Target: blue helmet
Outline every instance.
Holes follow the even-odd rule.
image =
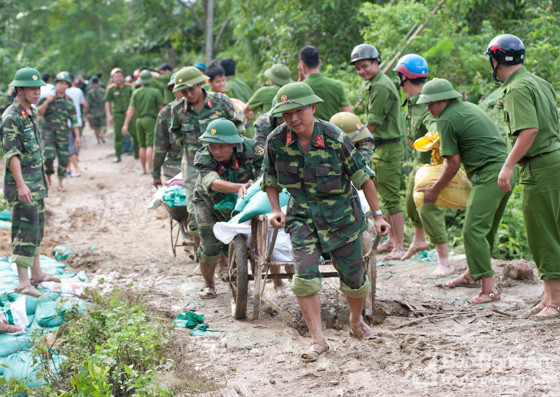
[[[429,74],[428,64],[424,58],[416,54],[408,54],[402,57],[401,57],[396,66],[393,70],[398,72],[402,74],[408,78],[408,79],[427,78]]]

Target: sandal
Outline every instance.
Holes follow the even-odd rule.
[[[533,316],[539,313],[548,306],[547,305],[544,301],[542,301],[532,307],[528,312],[529,317],[530,316]]]
[[[202,299],[214,299],[217,297],[216,290],[214,286],[204,286],[199,292],[199,297]]]
[[[33,287],[28,285],[26,286],[18,286],[15,290],[15,292],[25,295],[27,295],[36,297],[40,297],[43,295]]]
[[[497,301],[501,300],[501,294],[499,291],[493,292],[486,292],[482,291],[474,297],[469,300],[468,302],[470,305],[491,303]]]
[[[463,274],[443,285],[444,287],[451,288],[460,287],[475,288],[479,286],[480,286],[480,281],[475,281],[471,278],[463,273]]]
[[[301,354],[302,361],[307,362],[312,362],[317,360],[321,354],[325,353],[329,351],[329,347],[326,342],[313,342],[310,347],[307,351]]]
[[[369,340],[377,338],[377,336],[373,331],[373,330],[366,325],[362,320],[358,325],[357,329],[356,329],[350,325],[351,329],[350,330],[350,335],[360,340],[365,340],[363,339]]]
[[[555,305],[550,303],[545,305],[544,309],[538,314],[533,317],[537,320],[547,320],[560,318],[560,305]],[[553,310],[555,311],[551,313],[553,314],[542,314],[549,308],[555,309]]]

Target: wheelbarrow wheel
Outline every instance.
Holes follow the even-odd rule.
[[[231,305],[232,315],[237,320],[246,318],[248,290],[248,259],[245,235],[237,235],[229,246],[228,261],[229,285],[229,293]]]

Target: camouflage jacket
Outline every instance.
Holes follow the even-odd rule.
[[[70,120],[72,128],[76,128],[79,126],[75,107],[73,101],[67,96],[61,97],[55,96],[54,100],[49,104],[43,116],[43,126],[45,138],[48,132],[67,131],[69,130],[68,121]],[[46,101],[46,98],[37,103],[39,107]]]
[[[244,119],[243,113],[235,110],[232,102],[226,95],[218,93],[205,92],[206,98],[199,114],[195,111],[185,98],[173,102],[171,113],[170,131],[175,137],[178,144],[184,147],[182,164],[183,176],[183,181],[187,188],[193,188],[196,181],[197,174],[194,165],[194,160],[197,150],[203,146],[199,138],[205,131],[208,124],[213,120],[219,118],[223,118],[228,119],[235,123],[240,134],[244,134],[245,130],[243,123]]]
[[[407,105],[406,126],[407,130],[406,133],[407,137],[413,144],[416,139],[423,137],[428,131],[430,132],[437,133],[437,122],[429,112],[426,104],[417,104],[420,95],[417,95],[412,98],[407,98],[404,104]],[[429,164],[431,161],[431,151],[425,152],[419,152],[413,149],[411,155],[414,161],[419,164]]]
[[[257,142],[257,144],[264,148],[266,143],[267,138],[278,125],[277,118],[271,116],[269,112],[267,112],[258,117],[255,122],[254,127],[255,133],[254,138]]]
[[[198,175],[196,182],[193,202],[199,202],[204,201],[213,206],[218,203],[226,197],[227,193],[213,191],[210,187],[213,181],[220,179],[230,182],[237,183],[245,183],[258,178],[262,172],[261,167],[263,159],[263,152],[253,139],[243,138],[243,142],[235,146],[231,161],[230,166],[226,167],[214,159],[207,146],[200,149],[197,153],[195,159],[195,165]]]
[[[89,112],[91,116],[97,118],[106,116],[105,111],[105,106],[104,108],[105,102],[104,98],[105,96],[106,90],[100,86],[92,87],[87,91],[86,98],[89,108]]]
[[[169,126],[171,122],[171,109],[174,103],[174,101],[161,109],[158,115],[154,131],[154,147],[153,156],[152,177],[158,180],[161,176],[161,168],[163,165],[179,169],[181,168],[182,147],[178,145],[174,137],[169,130]]]
[[[372,135],[361,140],[354,142],[354,145],[358,151],[364,158],[366,165],[370,165],[375,145],[375,142]]]
[[[43,156],[41,142],[41,133],[38,124],[36,112],[32,107],[32,113],[28,114],[16,99],[12,105],[3,113],[0,128],[0,134],[4,155],[5,168],[4,175],[4,185],[3,190],[5,199],[11,201],[19,200],[18,195],[17,185],[13,175],[9,167],[10,159],[14,156],[18,156],[20,160],[22,173],[24,181],[32,193],[32,198],[34,205],[39,200],[47,197],[47,191]]]
[[[316,119],[314,130],[307,152],[303,152],[299,144],[297,135],[284,124],[275,129],[268,140],[263,163],[263,181],[260,188],[271,186],[279,190],[286,187],[291,196],[287,210],[286,231],[290,233],[292,244],[301,245],[313,232],[317,233],[323,249],[329,251],[340,247],[358,238],[365,225],[364,216],[362,212],[357,194],[351,183],[358,188],[374,175],[347,135],[337,127],[329,123]]]

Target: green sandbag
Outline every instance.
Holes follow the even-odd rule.
[[[186,193],[184,186],[178,185],[173,185],[166,190],[163,194],[161,199],[170,207],[174,207],[187,206]]]
[[[0,334],[0,357],[4,357],[14,353],[20,350],[30,348],[32,345],[32,341],[29,335],[25,334],[21,335]]]
[[[64,315],[67,311],[71,311],[75,307],[81,312],[85,312],[86,302],[75,299],[70,299],[60,298],[57,300],[38,303],[35,314],[35,322],[42,327],[56,327],[65,322]]]
[[[272,212],[272,209],[267,195],[264,191],[259,191],[253,196],[249,202],[241,212],[239,219],[239,223],[249,220],[258,215],[265,214]],[[282,191],[279,195],[279,199],[280,207],[287,205],[290,195],[286,191]]]
[[[0,359],[0,365],[5,365],[3,375],[6,380],[13,378],[19,381],[24,381],[29,388],[36,388],[42,386],[46,380],[41,377],[37,378],[37,373],[39,369],[39,363],[33,364],[34,359],[30,350],[23,350],[8,356]],[[50,370],[55,374],[60,371],[61,362],[68,358],[53,352],[52,355],[48,363]]]
[[[11,221],[11,217],[9,209],[5,209],[1,211],[0,212],[0,220],[3,221]]]
[[[247,190],[246,193],[241,200],[238,201],[234,208],[235,212],[242,212],[245,207],[250,201],[251,199],[257,192],[262,191],[260,187],[261,182],[262,180],[262,176],[255,181],[253,183]]]
[[[236,193],[230,193],[226,195],[226,197],[214,206],[214,209],[224,211],[231,211],[235,208],[237,200],[238,194]]]

